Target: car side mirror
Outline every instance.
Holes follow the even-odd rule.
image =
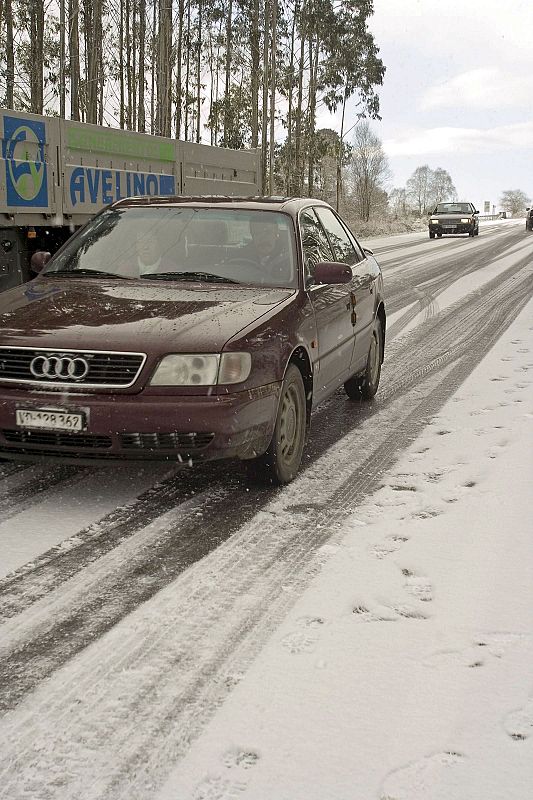
[[[37,251],[32,255],[30,263],[32,271],[38,274],[42,271],[51,258],[51,253],[46,251]]]
[[[474,214],[479,214],[480,212],[478,210],[474,210]]]
[[[367,248],[363,248],[363,251],[365,255],[373,256],[374,254],[375,253],[371,250]]]
[[[314,273],[314,280],[315,284],[344,284],[349,283],[352,279],[352,270],[348,265],[338,262],[319,262],[316,266]]]

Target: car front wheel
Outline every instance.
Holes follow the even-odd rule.
[[[374,397],[378,389],[380,379],[382,358],[382,332],[380,320],[376,319],[372,334],[365,370],[362,375],[355,376],[346,381],[344,385],[345,390],[349,398],[355,400],[362,399],[369,400]]]
[[[266,453],[257,459],[262,475],[271,482],[277,484],[286,484],[294,478],[300,466],[306,437],[306,401],[304,384],[300,370],[293,364],[289,364],[282,385],[275,425],[272,440]]]

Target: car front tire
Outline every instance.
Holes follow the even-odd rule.
[[[282,385],[273,436],[268,449],[264,455],[260,456],[257,460],[261,475],[270,482],[279,485],[289,483],[296,475],[301,463],[306,435],[306,400],[304,384],[300,370],[293,364],[289,364]]]
[[[378,389],[380,379],[382,358],[382,331],[380,319],[376,319],[373,330],[365,370],[363,374],[359,376],[355,376],[346,381],[344,385],[345,390],[349,398],[353,400],[371,400],[375,395]]]

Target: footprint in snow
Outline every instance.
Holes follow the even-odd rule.
[[[400,619],[412,619],[423,620],[428,618],[416,609],[408,605],[384,606],[380,606],[371,612],[365,605],[360,604],[355,606],[352,610],[357,622],[369,623],[374,622],[389,622],[396,621]]]
[[[443,512],[435,510],[425,509],[412,515],[412,518],[417,519],[426,519],[433,518],[441,514]]]
[[[446,797],[446,792],[442,793],[446,779],[446,773],[450,768],[455,767],[464,762],[464,755],[451,751],[437,753],[406,765],[390,773],[385,780],[380,795],[380,800],[430,800],[437,797]]]
[[[405,588],[414,596],[422,602],[429,602],[433,600],[433,588],[431,582],[425,577],[417,575],[409,570],[407,569],[402,569],[402,573],[405,578]]]
[[[526,642],[529,637],[523,634],[503,633],[489,633],[478,637],[471,646],[462,649],[441,651],[436,652],[423,661],[424,665],[431,667],[452,667],[456,666],[472,668],[477,668],[483,666],[489,657],[499,659],[503,658],[511,648]]]
[[[226,752],[223,757],[223,762],[227,768],[236,768],[249,769],[254,766],[258,762],[260,757],[255,751],[251,750],[232,749]]]
[[[371,553],[375,558],[382,559],[399,549],[401,545],[408,541],[409,537],[400,535],[396,535],[386,539],[382,542],[373,546],[371,549]]]
[[[206,778],[197,786],[192,800],[236,800],[245,791],[247,787],[245,782],[225,779],[217,776]]]
[[[293,631],[285,636],[281,641],[282,645],[293,654],[312,652],[318,639],[318,629],[324,624],[324,620],[319,617],[302,617],[296,622],[301,629]]]
[[[504,723],[504,727],[509,736],[513,739],[519,741],[529,738],[533,733],[533,698],[530,698],[523,707],[508,714],[505,718]]]

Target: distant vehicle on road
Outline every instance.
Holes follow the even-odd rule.
[[[438,204],[432,212],[430,212],[429,229],[429,236],[432,240],[436,236],[440,239],[443,235],[452,234],[467,234],[472,237],[479,235],[479,222],[478,217],[479,211],[476,210],[474,205],[468,202],[443,202]]]
[[[378,388],[384,351],[386,321],[381,270],[371,251],[362,248],[349,229],[326,202],[308,199],[210,197],[130,198],[107,206],[53,255],[42,251],[34,254],[31,261],[38,278],[0,294],[0,457],[80,463],[117,462],[134,459],[184,462],[226,458],[255,460],[257,469],[280,485],[293,479],[300,465],[312,409],[343,385],[349,398],[371,400]]]
[[[533,231],[533,208],[527,208],[526,211],[526,231]]]

